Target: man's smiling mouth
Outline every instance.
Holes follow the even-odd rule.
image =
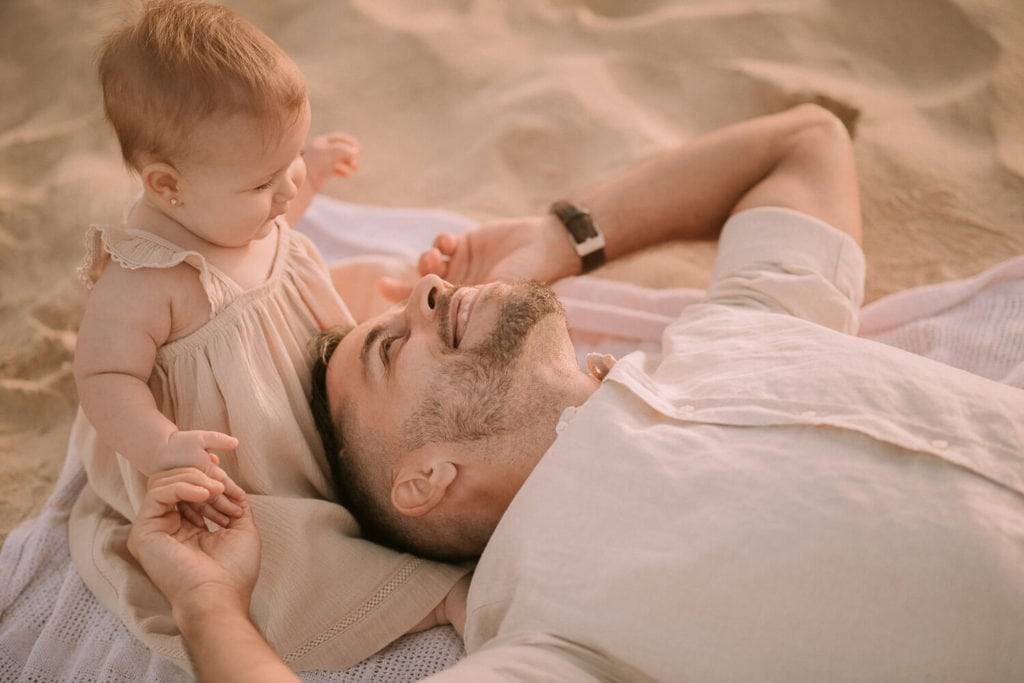
[[[455,293],[450,307],[452,320],[451,324],[453,347],[458,348],[467,330],[470,316],[479,292],[477,288],[462,288]]]

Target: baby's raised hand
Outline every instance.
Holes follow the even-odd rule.
[[[219,432],[198,430],[178,431],[171,434],[167,441],[157,448],[155,471],[161,471],[182,467],[194,467],[224,485],[224,493],[212,498],[201,504],[181,503],[181,514],[198,527],[205,527],[204,516],[224,528],[232,518],[242,516],[242,508],[237,504],[245,499],[245,493],[219,466],[220,459],[211,449],[234,451],[238,444],[237,438]]]
[[[350,135],[337,132],[316,137],[304,147],[302,154],[307,168],[307,180],[318,193],[328,180],[334,177],[349,177],[357,171],[360,149],[358,141]]]

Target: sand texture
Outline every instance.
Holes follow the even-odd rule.
[[[278,41],[304,70],[311,90],[314,133],[337,129],[353,132],[363,144],[362,169],[354,179],[329,186],[328,193],[350,201],[399,206],[446,207],[483,219],[542,210],[555,195],[569,195],[622,165],[716,127],[820,95],[839,101],[857,121],[856,152],[862,179],[869,300],[903,288],[970,275],[1024,250],[1024,4],[1017,0],[470,0],[352,0],[250,0],[230,3]],[[40,507],[62,462],[76,395],[70,366],[85,295],[73,273],[83,251],[83,233],[89,222],[116,222],[133,191],[100,108],[92,52],[118,5],[60,0],[5,0],[0,3],[0,404],[0,537]],[[705,286],[714,244],[671,244],[611,265],[602,274],[654,286]]]

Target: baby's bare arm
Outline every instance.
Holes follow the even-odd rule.
[[[164,285],[164,274],[141,270],[130,272],[111,262],[92,291],[79,332],[74,364],[74,372],[81,406],[103,441],[125,456],[134,466],[147,476],[158,470],[155,450],[177,430],[176,425],[160,413],[147,383],[152,372],[157,349],[167,340],[171,329],[171,301],[169,291]]]
[[[148,384],[158,348],[169,338],[172,327],[171,290],[182,285],[174,272],[160,270],[128,271],[111,262],[98,281],[89,300],[79,333],[74,368],[80,403],[102,440],[129,460],[132,465],[146,476],[177,466],[194,466],[225,485],[225,493],[202,505],[186,506],[181,511],[195,524],[202,526],[204,515],[224,527],[243,510],[234,502],[244,499],[244,492],[218,465],[219,460],[209,449],[233,450],[239,442],[231,436],[211,431],[182,431],[159,411]]]

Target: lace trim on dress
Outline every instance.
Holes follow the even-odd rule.
[[[86,255],[77,273],[88,289],[93,287],[110,259],[129,271],[144,268],[171,268],[184,262],[196,269],[210,305],[212,317],[233,298],[230,286],[215,276],[202,255],[194,251],[177,250],[146,235],[143,231],[91,224],[86,233]]]

